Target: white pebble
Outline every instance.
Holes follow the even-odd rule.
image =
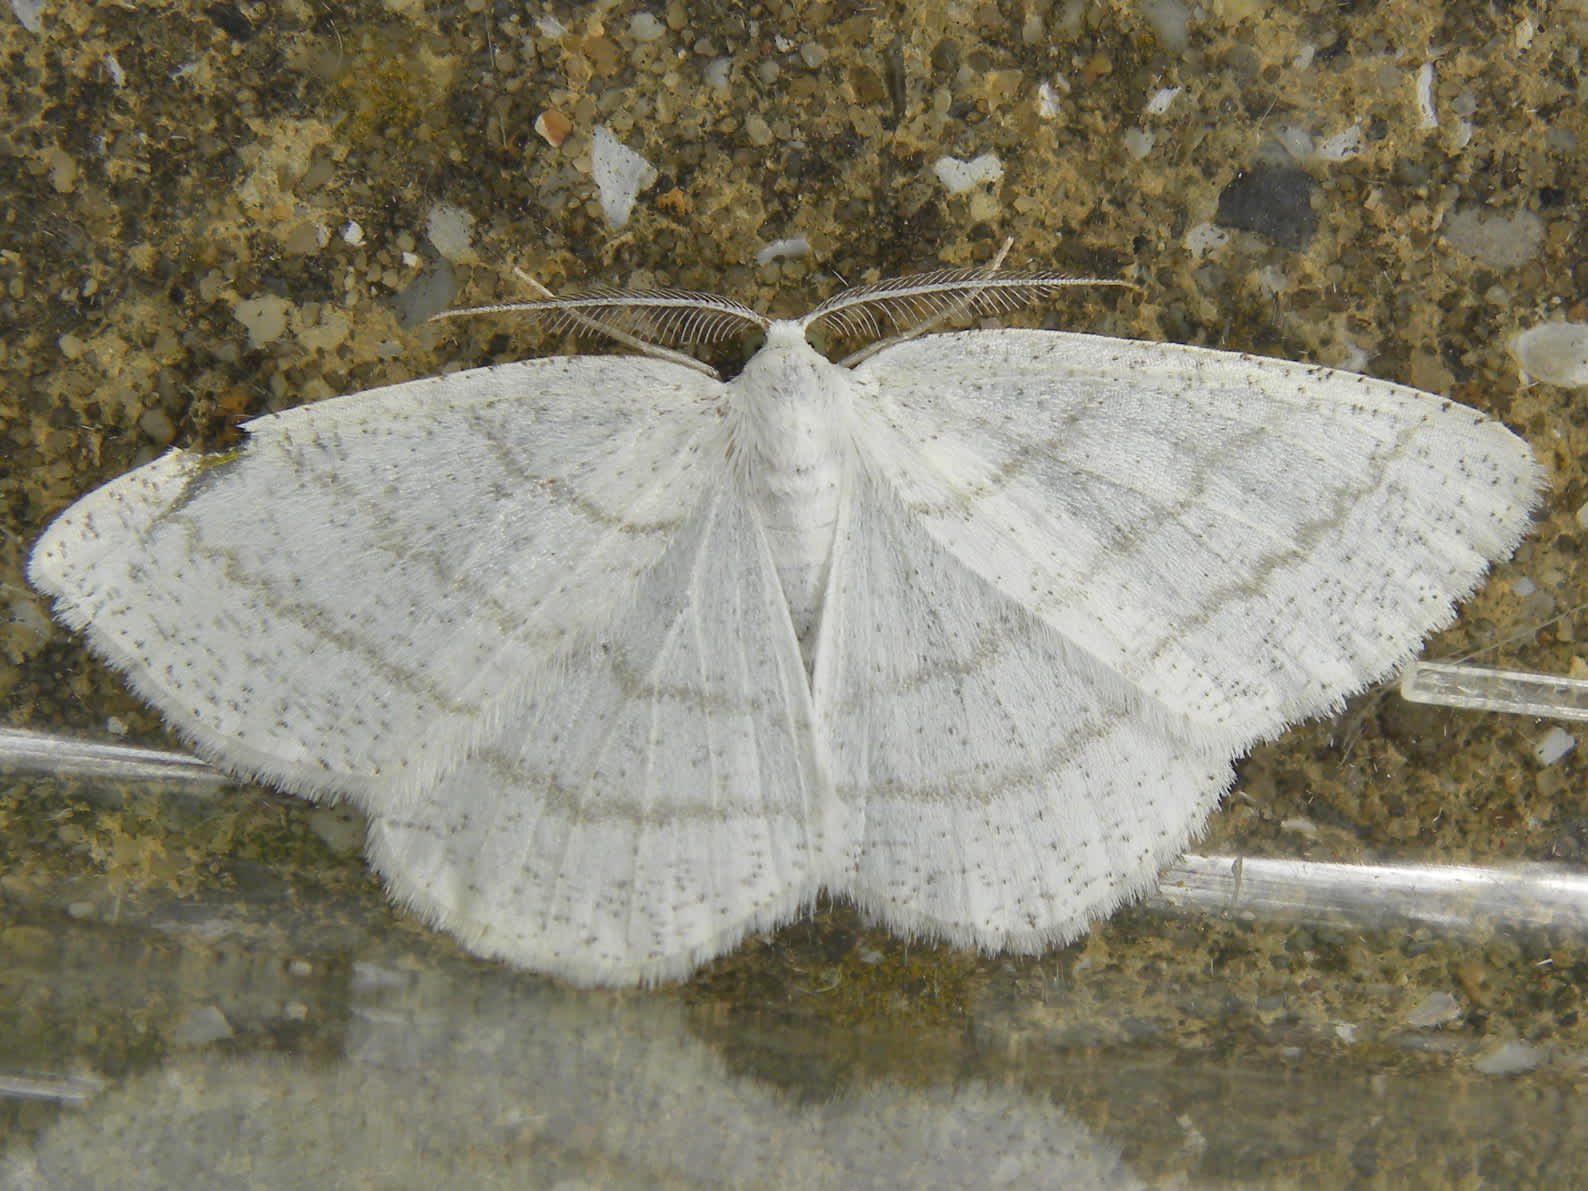
[[[1481,1073],[1491,1075],[1513,1075],[1533,1070],[1547,1061],[1549,1056],[1548,1049],[1513,1040],[1504,1043],[1478,1058],[1472,1066]]]
[[[1147,115],[1161,115],[1166,114],[1175,99],[1183,90],[1182,86],[1159,88],[1149,99],[1144,110]]]
[[[942,157],[935,163],[934,170],[939,180],[951,195],[962,193],[977,186],[994,182],[1001,178],[1003,173],[1001,162],[995,153],[988,152],[968,161],[949,156]]]
[[[1352,125],[1344,130],[1326,138],[1317,145],[1314,154],[1316,158],[1326,161],[1345,161],[1359,156],[1363,150],[1364,145],[1362,128],[1358,125]]]
[[[1407,1024],[1414,1028],[1423,1029],[1435,1028],[1457,1020],[1462,1016],[1462,1007],[1454,996],[1448,992],[1436,992],[1430,994],[1407,1015]]]
[[[277,296],[265,295],[239,301],[234,308],[234,315],[247,330],[251,346],[262,347],[277,340],[286,332],[292,304]]]
[[[1512,340],[1512,353],[1524,371],[1533,379],[1563,387],[1576,387],[1588,385],[1588,323],[1557,322],[1539,325],[1521,332]]]
[[[1414,83],[1420,128],[1427,130],[1439,127],[1435,98],[1435,67],[1432,61],[1423,64],[1417,72]]]
[[[432,208],[427,218],[426,235],[433,247],[447,260],[455,262],[465,262],[475,258],[472,246],[472,235],[475,219],[473,215],[460,207],[447,203],[437,203]]]
[[[1546,767],[1554,764],[1574,750],[1575,740],[1572,735],[1557,725],[1549,728],[1535,743],[1534,754],[1539,764]]]
[[[666,25],[653,15],[644,11],[634,14],[629,23],[629,33],[638,41],[643,43],[657,40],[667,33]]]
[[[173,1044],[181,1046],[199,1046],[231,1037],[233,1030],[223,1013],[212,1004],[193,1010],[173,1027],[170,1040]]]
[[[1155,134],[1139,128],[1132,128],[1125,131],[1122,140],[1127,151],[1136,160],[1143,160],[1149,156],[1155,144]]]
[[[1209,222],[1202,222],[1194,225],[1188,229],[1183,239],[1184,246],[1191,255],[1199,258],[1205,256],[1229,243],[1230,235],[1227,230]]]
[[[595,127],[592,142],[592,174],[597,185],[604,217],[613,229],[621,229],[628,222],[636,196],[655,181],[659,175],[653,166],[643,157],[618,141],[603,123]]]
[[[794,237],[777,240],[767,245],[756,254],[755,260],[758,265],[765,265],[776,259],[801,257],[809,253],[809,244],[807,238],[802,234]]]
[[[43,27],[42,14],[45,4],[44,0],[11,0],[11,5],[15,16],[24,29],[31,33],[40,33]]]

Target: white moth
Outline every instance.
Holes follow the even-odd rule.
[[[1014,304],[1066,283],[1053,275],[938,274],[847,291],[791,322],[713,296],[608,294],[528,304],[576,322],[699,340],[743,323],[765,329],[766,345],[727,383],[672,357],[584,356],[530,360],[390,386],[251,420],[242,449],[218,457],[177,450],[90,493],[52,524],[32,554],[30,578],[206,759],[312,799],[351,798],[370,816],[369,855],[395,897],[475,951],[593,985],[670,980],[802,910],[825,888],[902,933],[1027,954],[1067,940],[1153,884],[1231,786],[1234,757],[1396,670],[1522,536],[1542,478],[1525,443],[1471,408],[1363,375],[1203,349],[1037,330],[983,330],[893,342],[852,368],[827,361],[805,339],[814,325],[875,331],[874,317]]]

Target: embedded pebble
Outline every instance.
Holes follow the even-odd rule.
[[[780,239],[767,245],[756,254],[755,260],[758,265],[766,265],[774,260],[805,256],[809,251],[809,242],[803,234],[790,238]]]
[[[554,109],[548,109],[537,116],[533,126],[536,133],[552,147],[557,148],[563,144],[572,131],[572,123],[566,115]]]
[[[765,120],[757,114],[751,114],[745,119],[744,129],[749,142],[758,147],[766,147],[773,143],[774,137],[772,130]]]
[[[475,219],[469,212],[452,204],[438,203],[431,210],[427,219],[426,234],[433,247],[448,261],[463,262],[473,257],[472,236]]]
[[[666,34],[666,26],[653,15],[647,12],[639,12],[632,17],[629,24],[629,32],[637,41],[646,42],[657,40]]]
[[[1142,129],[1132,128],[1124,132],[1123,139],[1126,150],[1137,160],[1143,160],[1149,155],[1155,144],[1156,138],[1153,134]]]
[[[1420,68],[1415,77],[1415,88],[1419,117],[1419,127],[1425,130],[1430,130],[1438,127],[1438,122],[1435,98],[1435,67],[1433,62],[1426,62]]]
[[[1229,233],[1213,224],[1204,222],[1192,226],[1186,233],[1183,239],[1183,243],[1188,252],[1195,257],[1200,257],[1223,247],[1230,241]]]
[[[40,33],[43,27],[42,14],[45,0],[11,0],[11,7],[20,24],[30,33]]]
[[[1484,208],[1468,208],[1449,213],[1443,222],[1442,233],[1448,241],[1461,251],[1485,264],[1501,268],[1512,268],[1522,265],[1535,256],[1542,245],[1545,233],[1542,221],[1536,214],[1525,210],[1507,214]]]
[[[457,291],[456,275],[448,261],[443,258],[438,260],[412,278],[405,287],[392,295],[388,300],[402,327],[414,327],[453,304]]]
[[[1512,343],[1512,353],[1525,372],[1536,380],[1564,387],[1588,386],[1588,324],[1567,322],[1544,324],[1527,329],[1516,336]]]
[[[1353,125],[1348,128],[1325,139],[1317,145],[1314,155],[1321,160],[1330,161],[1344,161],[1359,156],[1364,148],[1364,134],[1360,125]]]
[[[1420,1029],[1432,1028],[1445,1025],[1460,1019],[1463,1011],[1458,1000],[1448,992],[1431,993],[1408,1014],[1406,1020],[1408,1025]]]
[[[1179,86],[1159,88],[1150,98],[1144,108],[1145,113],[1149,115],[1161,115],[1166,113],[1177,96],[1185,89]]]
[[[1281,247],[1295,251],[1304,250],[1318,229],[1319,215],[1312,205],[1312,196],[1319,188],[1317,182],[1303,170],[1293,167],[1259,167],[1239,174],[1220,193],[1215,220],[1219,226],[1253,232],[1265,237]]]
[[[1475,1069],[1483,1074],[1496,1075],[1517,1074],[1532,1070],[1544,1063],[1548,1057],[1548,1049],[1531,1045],[1518,1041],[1511,1041],[1503,1044],[1477,1059],[1473,1064]]]
[[[228,1038],[234,1034],[231,1026],[219,1009],[213,1006],[205,1006],[190,1013],[172,1029],[171,1042],[181,1046],[198,1046]]]
[[[239,301],[232,312],[248,333],[250,345],[256,348],[264,346],[277,340],[286,332],[291,304],[278,296],[266,295]]]
[[[595,126],[592,144],[592,173],[598,188],[602,210],[609,225],[614,229],[620,229],[628,222],[636,196],[642,190],[654,183],[659,175],[653,166],[643,157],[618,141],[604,124]]]
[[[1552,726],[1536,741],[1533,752],[1536,759],[1543,766],[1553,765],[1574,750],[1575,738],[1559,726]]]
[[[168,414],[162,409],[155,407],[144,412],[138,419],[138,428],[152,442],[161,446],[170,445],[176,438],[177,428]]]
[[[968,161],[949,156],[942,157],[933,165],[936,176],[950,194],[960,194],[980,184],[995,182],[1002,177],[1003,171],[1000,160],[995,153],[988,152]]]

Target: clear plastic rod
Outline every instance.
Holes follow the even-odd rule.
[[[1353,864],[1268,858],[1189,854],[1166,871],[1148,906],[1192,916],[1220,915],[1256,922],[1329,925],[1353,931],[1422,926],[1450,930],[1470,930],[1481,923],[1498,932],[1534,929],[1560,930],[1580,939],[1588,934],[1588,873],[1560,865],[1522,864],[1484,867],[1442,864]]]
[[[1413,662],[1402,672],[1401,694],[1408,701],[1573,721],[1588,721],[1588,680],[1438,662]]]
[[[235,783],[231,778],[189,754],[12,728],[0,728],[0,772],[49,775],[63,777],[132,781],[173,782],[196,789],[209,789]]]

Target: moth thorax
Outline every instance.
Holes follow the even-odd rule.
[[[763,528],[808,666],[812,637],[829,570],[842,484],[850,447],[844,435],[849,386],[848,371],[827,361],[801,340],[776,352],[778,367],[771,375],[749,368],[738,378],[742,432],[737,447],[745,452],[739,474]],[[764,351],[755,363],[774,352]]]

